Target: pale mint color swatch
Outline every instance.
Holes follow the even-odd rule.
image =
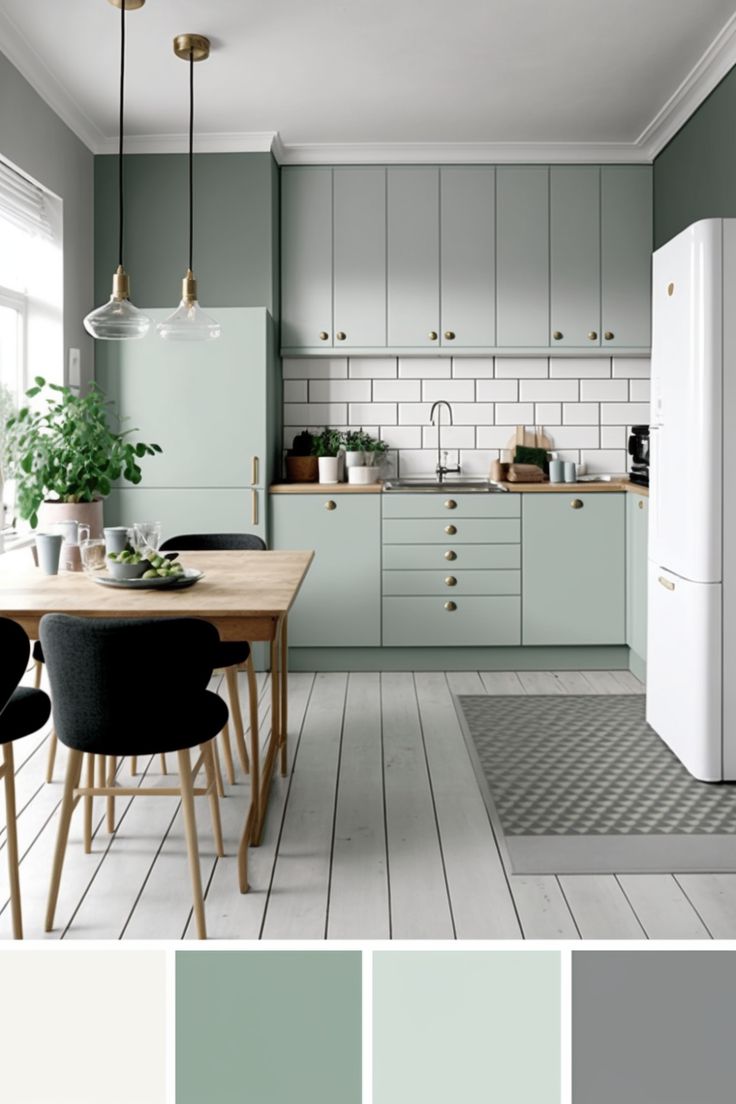
[[[560,1104],[560,955],[555,951],[470,951],[382,952],[374,954],[373,997],[373,1060],[374,1104]]]
[[[361,1104],[362,1063],[361,1058],[362,1004],[361,953],[324,951],[215,951],[177,952],[176,963],[176,1104]]]

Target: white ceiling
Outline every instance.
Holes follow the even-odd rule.
[[[170,49],[174,34],[195,31],[213,39],[212,58],[196,69],[198,149],[268,148],[276,131],[283,160],[382,160],[394,153],[402,159],[433,159],[442,145],[459,159],[591,159],[649,159],[736,60],[735,0],[259,0],[148,0],[144,8],[128,14],[127,125],[132,149],[178,149],[186,126],[187,70]],[[95,151],[115,148],[119,13],[105,0],[1,0],[0,48]]]

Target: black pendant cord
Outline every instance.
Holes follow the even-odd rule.
[[[190,104],[189,127],[189,246],[188,269],[193,272],[193,209],[194,201],[193,178],[193,137],[194,115],[194,51],[192,47],[189,54],[190,70]]]
[[[123,262],[124,205],[123,194],[123,145],[124,123],[124,89],[125,67],[125,19],[126,7],[125,0],[121,5],[121,45],[120,68],[119,136],[118,163],[118,194],[119,216],[118,241],[118,263],[122,268]]]

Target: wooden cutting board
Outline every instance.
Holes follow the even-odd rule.
[[[542,448],[549,451],[553,446],[552,440],[546,433],[543,426],[536,426],[529,428],[523,425],[517,425],[515,432],[510,438],[505,448],[510,451],[512,455],[517,445],[535,448]]]

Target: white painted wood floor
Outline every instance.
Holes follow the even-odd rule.
[[[619,693],[643,689],[629,672],[293,674],[290,679],[290,776],[275,778],[262,846],[250,852],[251,893],[238,894],[235,853],[248,799],[248,780],[239,777],[221,804],[227,857],[215,858],[206,799],[196,802],[210,939],[334,939],[703,939],[736,937],[736,874],[512,876],[503,867],[454,709],[452,693]],[[54,783],[44,783],[47,736],[41,733],[15,745],[25,938],[115,939],[191,937],[190,888],[178,799],[118,799],[118,825],[113,837],[104,830],[104,801],[96,802],[93,854],[85,857],[81,844],[82,809],[76,811],[64,870],[55,932],[44,937],[42,923],[61,793],[64,753],[61,748]],[[4,853],[0,858],[0,938],[11,935]],[[262,732],[269,726],[269,694],[266,676],[259,676]],[[149,779],[160,771],[157,757],[148,765]]]

